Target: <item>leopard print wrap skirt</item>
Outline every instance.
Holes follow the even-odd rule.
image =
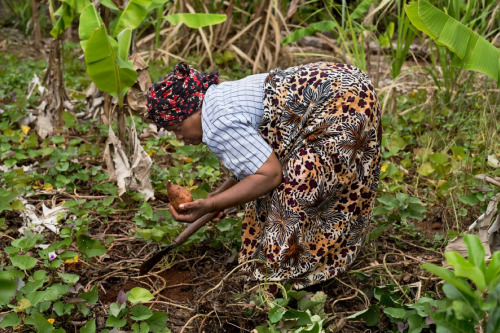
[[[356,68],[348,65],[331,63],[315,63],[271,71],[264,84],[264,113],[259,129],[262,136],[271,146],[281,162],[283,173],[283,181],[273,192],[247,204],[242,226],[242,246],[239,259],[251,280],[288,283],[295,289],[303,288],[329,279],[344,271],[354,260],[364,242],[377,188],[380,171],[380,153],[381,131],[379,103],[374,89],[367,75]]]

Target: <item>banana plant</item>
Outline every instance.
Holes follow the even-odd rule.
[[[436,44],[444,46],[452,52],[456,56],[453,61],[455,65],[467,70],[477,71],[492,77],[500,87],[500,50],[492,44],[463,24],[432,5],[427,0],[419,0],[413,2],[406,6],[406,12],[412,24],[418,29],[434,40]]]
[[[150,170],[152,162],[141,146],[132,119],[130,127],[127,132],[125,117],[128,109],[125,105],[125,96],[128,90],[136,83],[138,74],[129,58],[129,52],[132,41],[132,28],[122,28],[116,37],[110,34],[94,4],[90,4],[83,9],[80,18],[79,32],[80,42],[83,50],[88,74],[97,88],[116,98],[118,106],[115,112],[108,110],[107,118],[109,122],[109,133],[104,154],[104,158],[108,167],[110,178],[118,183],[119,195],[123,194],[127,188],[133,187],[145,195],[145,201],[155,195],[150,182]],[[117,119],[118,137],[114,133],[111,121],[114,115]]]
[[[63,79],[63,72],[61,52],[62,44],[61,37],[68,27],[70,27],[74,19],[84,6],[89,4],[89,0],[61,0],[58,9],[54,11],[54,0],[49,0],[49,11],[53,27],[50,33],[54,39],[51,42],[47,70],[42,84],[45,88],[37,109],[38,113],[36,124],[36,131],[41,138],[52,135],[56,123],[60,122],[63,108],[72,109],[69,96],[66,90]]]
[[[134,70],[132,62],[128,60],[132,30],[128,28],[124,29],[118,34],[116,39],[109,35],[101,17],[92,3],[83,9],[81,15],[79,29],[80,43],[84,51],[85,61],[87,68],[87,72],[94,83],[99,89],[117,98],[120,108],[123,107],[124,96],[130,87],[136,82],[137,72]]]

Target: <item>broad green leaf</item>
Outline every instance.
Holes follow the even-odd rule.
[[[127,323],[125,318],[118,318],[113,316],[109,316],[106,322],[106,325],[107,327],[120,328],[126,325],[126,323]]]
[[[127,4],[123,11],[119,12],[118,16],[110,23],[110,29],[112,36],[117,36],[122,30],[127,28],[131,29],[135,29],[140,26],[140,25],[147,16],[147,9],[151,4],[153,0],[130,0]]]
[[[84,326],[80,328],[80,333],[95,333],[96,331],[96,320],[94,319],[92,319],[88,321]]]
[[[484,291],[486,287],[485,277],[483,271],[479,268],[473,265],[460,255],[456,252],[451,251],[449,252],[445,252],[445,256],[448,263],[454,267],[456,276],[468,278],[470,280],[475,283],[478,288],[482,291]]]
[[[459,320],[453,316],[447,316],[447,312],[434,312],[430,315],[432,319],[440,329],[435,332],[444,333],[468,333],[475,332],[474,327],[474,323],[470,321],[466,320]]]
[[[471,286],[463,279],[455,276],[453,272],[448,269],[429,263],[424,263],[421,267],[436,275],[440,277],[447,282],[455,286],[459,290],[478,301],[479,303],[482,299],[481,295],[477,291],[473,290]]]
[[[365,320],[367,326],[373,326],[377,325],[380,319],[380,308],[377,304],[372,304],[370,307],[364,310],[347,317],[347,319],[356,319],[361,318]]]
[[[57,273],[62,280],[64,282],[70,285],[72,285],[76,283],[79,279],[79,276],[75,274],[65,273],[61,273],[59,272]]]
[[[95,304],[98,300],[98,290],[97,285],[94,285],[92,289],[90,291],[79,294],[78,298],[79,297],[85,299],[89,305],[91,305]]]
[[[29,325],[31,325],[35,327],[37,332],[49,333],[53,333],[54,332],[54,328],[53,327],[42,314],[38,313],[34,313],[34,314],[25,318],[25,323]]]
[[[464,235],[464,241],[467,245],[469,261],[475,266],[479,268],[483,272],[485,272],[485,251],[481,242],[478,236],[470,234]]]
[[[12,256],[9,258],[14,266],[15,266],[23,270],[27,270],[31,269],[36,265],[37,261],[37,259],[29,256],[27,255],[18,255],[16,256]]]
[[[112,0],[100,0],[100,3],[106,7],[110,9],[115,11],[119,11],[119,9],[116,5]]]
[[[98,240],[90,238],[89,236],[84,235],[80,235],[77,239],[77,244],[79,251],[89,257],[100,256],[106,253],[108,251],[107,250]]]
[[[109,313],[113,316],[118,318],[119,316],[120,318],[120,314],[122,311],[126,306],[126,304],[124,303],[120,304],[116,302],[115,302],[111,304],[109,308]]]
[[[300,327],[312,324],[311,317],[309,313],[302,311],[301,311],[294,309],[289,309],[283,314],[283,318],[288,319],[297,319],[296,323],[295,324],[296,327]]]
[[[448,155],[447,155],[443,153],[434,153],[430,155],[429,154],[429,159],[434,163],[443,165],[444,164],[448,163]]]
[[[166,3],[170,0],[153,0],[151,4],[148,8],[148,12],[149,12],[155,9],[160,8]]]
[[[147,307],[143,305],[137,305],[133,307],[132,306],[131,311],[130,318],[136,321],[146,320],[150,318],[153,314],[151,310]]]
[[[83,9],[80,16],[79,31],[78,29],[80,41],[87,41],[90,37],[93,31],[101,26],[103,23],[102,19],[92,3]],[[81,49],[85,50],[84,44]]]
[[[281,307],[275,306],[269,310],[268,317],[270,322],[272,323],[276,323],[280,321],[281,320],[286,309]]]
[[[121,107],[123,104],[123,97],[130,87],[136,82],[137,72],[133,69],[133,65],[129,62],[121,59],[116,53],[103,25],[93,32],[89,38],[85,48],[85,62],[87,66],[87,72],[93,81],[99,89],[117,98]]]
[[[14,327],[20,324],[21,320],[17,314],[12,312],[7,314],[2,318],[0,318],[0,328]]]
[[[399,201],[393,196],[389,195],[385,195],[378,198],[378,201],[388,207],[393,209],[398,207],[399,205]]]
[[[486,270],[485,275],[486,282],[488,285],[490,290],[494,288],[496,283],[497,284],[500,280],[500,251],[496,251],[492,256],[489,264]]]
[[[62,3],[58,10],[54,13],[58,18],[55,23],[50,33],[54,39],[58,39],[71,24],[74,18],[75,13],[73,9],[66,3]]]
[[[32,236],[27,236],[19,238],[13,241],[12,241],[11,245],[17,248],[23,249],[24,250],[28,250],[34,247],[40,238],[37,234]]]
[[[148,324],[152,333],[159,333],[164,331],[168,318],[168,316],[163,312],[154,312],[152,316],[148,319],[146,321]]]
[[[129,52],[131,43],[132,30],[130,29],[125,29],[119,33],[117,37],[118,43],[118,55],[122,60],[127,61],[128,59]]]
[[[437,44],[445,46],[462,60],[464,69],[476,71],[483,73],[493,78],[500,85],[500,50],[485,39],[461,23],[435,7],[425,0],[420,0],[411,3],[406,6],[406,11],[409,18],[413,25],[433,39]]]
[[[475,206],[478,202],[479,204],[479,200],[477,197],[474,193],[471,193],[466,195],[460,196],[458,198],[459,200],[464,203],[471,206]]]
[[[391,317],[391,318],[400,319],[404,318],[406,314],[406,310],[402,308],[400,308],[388,307],[383,309],[384,313]]]
[[[298,29],[288,35],[280,42],[284,45],[295,42],[307,36],[313,35],[318,32],[327,32],[335,29],[339,26],[336,22],[332,21],[321,21],[310,24],[308,27]]]
[[[497,303],[496,307],[490,312],[487,314],[489,315],[487,321],[486,329],[486,333],[495,333],[500,332],[500,305]]]
[[[434,173],[435,171],[435,170],[432,166],[432,164],[428,162],[425,162],[419,167],[418,172],[419,174],[423,176],[428,176]]]
[[[132,304],[143,303],[147,302],[153,299],[154,297],[149,291],[143,288],[137,287],[135,287],[126,293],[128,301],[130,301]]]
[[[195,29],[201,28],[206,26],[215,25],[226,21],[227,17],[225,14],[217,14],[195,13],[178,13],[165,16],[163,17],[174,26],[180,23],[184,23],[189,27]]]

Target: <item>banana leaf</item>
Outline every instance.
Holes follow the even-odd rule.
[[[76,14],[80,14],[84,7],[90,3],[89,0],[61,0],[62,4],[53,15],[59,18],[57,20],[54,24],[53,29],[49,32],[55,39],[59,38],[64,31],[70,26],[73,21]]]
[[[124,10],[119,12],[118,16],[110,23],[110,30],[112,36],[117,36],[124,28],[134,29],[140,26],[140,25],[146,17],[148,12],[148,9],[153,1],[154,0],[130,0],[127,4]]]
[[[80,16],[79,31],[80,44],[83,50],[85,51],[87,41],[94,30],[100,27],[103,23],[102,19],[97,11],[94,6],[90,4],[83,9]]]
[[[465,69],[480,72],[489,76],[496,80],[500,87],[500,50],[485,39],[461,23],[435,7],[425,0],[420,0],[411,3],[405,7],[406,12],[412,24],[418,29],[423,32],[434,40],[436,44],[445,46],[458,57],[457,65],[461,66]]]
[[[224,22],[228,17],[224,14],[217,14],[195,13],[179,13],[165,16],[164,17],[167,21],[174,25],[181,23],[185,23],[188,27],[196,29],[207,26],[214,25]]]
[[[121,57],[126,57],[130,43],[130,32],[128,29],[123,31],[118,37],[118,43],[107,34],[105,26],[102,25],[92,32],[85,46],[84,52],[85,56],[85,61],[87,68],[87,72],[97,87],[101,90],[117,98],[120,106],[123,107],[123,97],[131,86],[136,82],[137,74],[133,67],[132,63]]]

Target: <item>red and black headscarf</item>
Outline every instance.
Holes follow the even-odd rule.
[[[176,124],[187,118],[201,108],[201,106],[205,93],[210,86],[219,82],[219,77],[218,72],[213,72],[208,74],[199,72],[195,69],[189,66],[185,62],[181,62],[175,66],[173,71],[166,75],[162,81],[152,84],[149,90],[147,97],[148,115],[158,126],[162,127]]]

